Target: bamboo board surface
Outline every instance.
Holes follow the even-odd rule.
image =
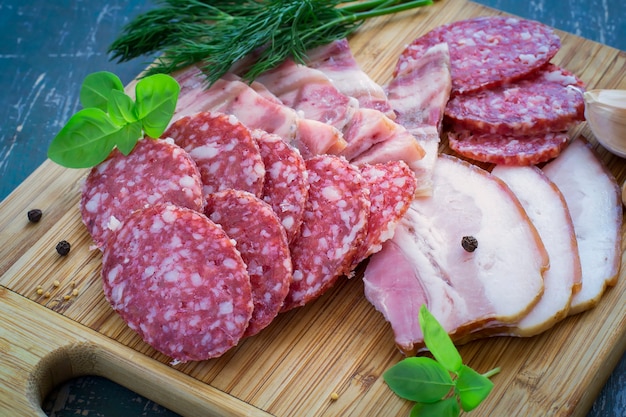
[[[112,310],[104,298],[100,283],[100,253],[90,249],[91,242],[78,213],[79,188],[86,171],[65,169],[47,161],[0,205],[0,369],[0,410],[11,410],[15,416],[44,415],[38,404],[48,389],[65,379],[82,374],[103,375],[183,415],[370,416],[407,416],[412,404],[396,397],[385,385],[381,373],[403,358],[395,348],[391,328],[364,298],[360,272],[355,279],[341,281],[325,295],[309,305],[280,315],[268,328],[217,359],[171,366],[168,359],[144,343]],[[495,391],[472,415],[481,416],[584,416],[626,348],[626,278],[621,270],[618,285],[607,292],[596,309],[568,318],[546,333],[529,339],[497,338],[473,342],[460,348],[464,361],[481,373],[499,365],[503,371],[494,377]],[[375,80],[383,84],[389,81],[396,59],[407,43],[434,27],[454,20],[499,13],[467,1],[443,0],[430,7],[370,21],[349,41],[358,62]],[[563,47],[553,61],[575,73],[592,88],[626,88],[626,53],[560,32]],[[626,162],[597,146],[597,152],[621,184],[626,178]],[[73,244],[69,256],[60,258],[53,248],[63,238]],[[45,213],[40,223],[28,224],[25,212],[38,207]],[[596,143],[585,123],[572,132]],[[36,293],[37,286],[51,293],[49,299]],[[63,299],[76,287],[79,295]],[[335,401],[330,398],[334,391],[340,396]]]

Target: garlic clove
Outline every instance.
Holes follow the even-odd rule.
[[[626,90],[595,89],[584,92],[585,108],[585,117],[592,131],[598,142],[615,155],[626,158]]]

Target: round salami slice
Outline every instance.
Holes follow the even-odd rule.
[[[200,174],[197,167],[187,152],[171,141],[144,139],[139,141],[131,153],[127,157],[115,148],[108,159],[92,169],[83,184],[80,205],[81,217],[95,243],[100,249],[130,213],[145,206],[160,203],[170,203],[195,210],[202,211],[204,204]]]
[[[368,185],[370,192],[370,209],[367,234],[353,262],[353,267],[374,253],[380,251],[383,243],[393,237],[397,225],[408,209],[415,196],[417,188],[417,180],[414,173],[404,161],[391,161],[390,162],[372,165],[367,164],[359,167],[361,173]]]
[[[452,81],[452,95],[462,94],[496,86],[522,78],[546,64],[558,51],[561,45],[559,37],[551,28],[536,21],[500,16],[490,16],[458,21],[438,27],[412,42],[401,54],[394,72],[394,77],[409,60],[419,58],[431,47],[444,41],[449,46]]]
[[[584,102],[583,97],[584,83],[573,74],[552,64],[548,64],[531,77],[492,89],[454,97],[448,102],[445,112],[446,118],[456,131],[469,130],[474,132],[495,133],[505,135],[531,135],[540,133],[565,131],[584,119]]]
[[[448,132],[449,145],[452,150],[463,156],[477,161],[507,165],[535,165],[556,158],[566,146],[570,137],[565,132],[552,132],[529,136],[510,136],[486,133],[480,134],[475,134],[465,131],[460,133]]]
[[[290,146],[276,135],[257,130],[253,132],[253,136],[257,141],[266,171],[262,195],[262,199],[272,207],[279,218],[286,231],[288,241],[292,242],[299,232],[305,205],[308,195],[309,185],[307,180],[308,174],[304,161],[298,150]]]
[[[334,284],[340,276],[350,272],[353,260],[366,236],[370,204],[367,183],[356,167],[348,163],[345,158],[331,155],[319,155],[306,160],[310,188],[300,232],[290,247],[293,266],[293,280],[282,311],[292,309],[318,297]]]
[[[220,356],[239,342],[247,326],[253,309],[250,279],[244,262],[232,241],[221,228],[201,213],[177,206],[161,204],[136,211],[130,215],[118,233],[104,246],[102,271],[104,294],[113,308],[144,341],[176,362],[199,361]]]
[[[239,189],[251,192],[260,198],[263,188],[265,170],[257,143],[252,139],[250,130],[237,120],[235,116],[218,113],[202,112],[183,117],[172,124],[162,137],[171,137],[179,145],[189,153],[198,166],[202,177],[204,193],[206,197],[210,193],[226,189]]]
[[[255,335],[268,325],[277,315],[287,295],[292,276],[292,266],[289,248],[285,231],[273,209],[266,203],[252,194],[244,191],[231,189],[213,193],[208,196],[205,212],[210,219],[221,226],[229,237],[234,240],[248,271],[252,288],[254,311],[243,337]]]

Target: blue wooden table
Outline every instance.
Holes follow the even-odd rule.
[[[153,7],[153,3],[134,0],[87,1],[83,0],[1,0],[0,9],[0,121],[0,200],[2,200],[45,160],[48,143],[72,114],[80,108],[78,93],[81,82],[87,74],[100,70],[107,70],[117,73],[124,83],[130,82],[147,64],[147,60],[140,59],[124,64],[117,64],[109,61],[106,49],[118,34],[122,26],[134,16]],[[529,2],[514,0],[477,0],[482,4],[520,16],[541,21],[559,29],[626,51],[626,4],[621,0],[537,0]],[[175,414],[108,381],[95,378],[79,378],[58,389],[44,404],[45,412],[56,417],[75,415],[102,416],[175,416]],[[626,417],[626,356],[616,367],[590,412],[588,417],[611,416]]]

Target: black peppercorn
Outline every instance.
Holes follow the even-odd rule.
[[[42,211],[39,209],[31,209],[33,210],[28,211],[27,215],[29,221],[35,223],[39,222],[42,216]]]
[[[478,243],[476,238],[472,236],[464,236],[462,239],[461,246],[462,244],[463,249],[467,251],[468,252],[472,252],[476,250],[478,246]]]
[[[69,242],[62,240],[56,246],[56,250],[60,256],[66,256],[70,251],[71,246]]]

